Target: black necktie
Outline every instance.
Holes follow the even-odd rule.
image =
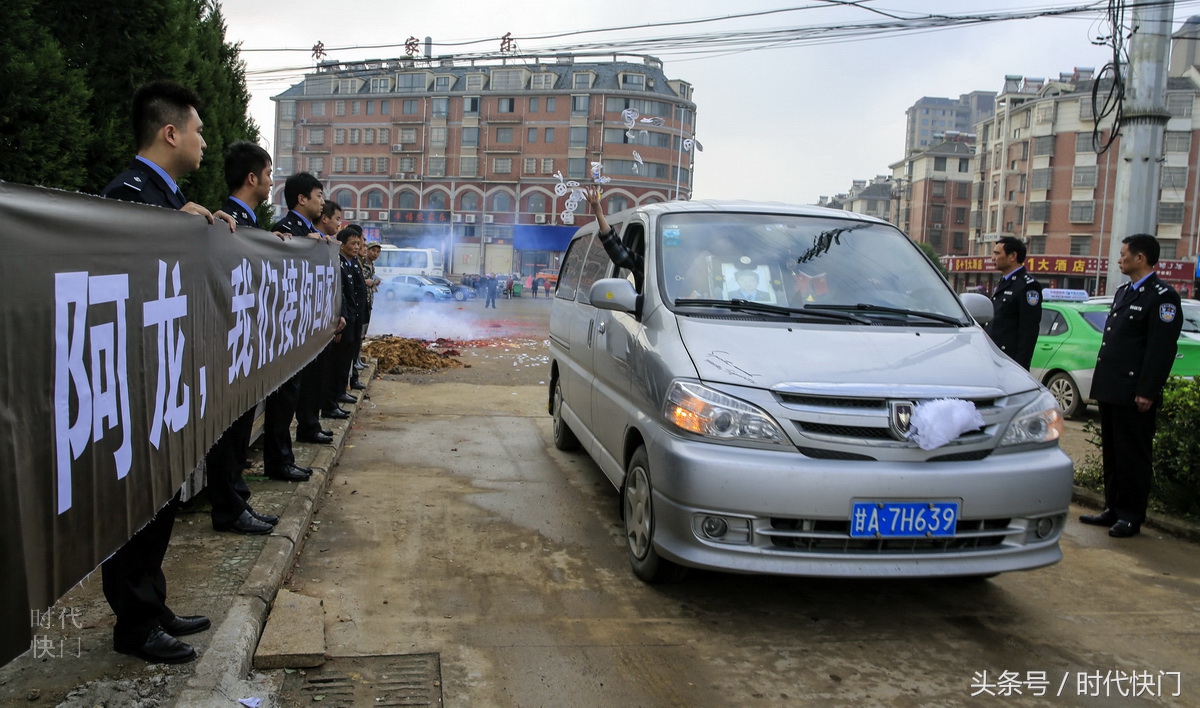
[[[186,198],[178,187],[176,187],[174,193],[175,196],[179,202],[180,206],[184,205],[188,202]]]

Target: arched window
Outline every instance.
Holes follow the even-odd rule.
[[[416,209],[416,194],[411,191],[402,191],[398,197],[398,209]]]
[[[339,190],[335,196],[336,203],[344,209],[350,208],[353,204],[353,196],[351,192],[347,190]]]
[[[445,192],[436,191],[429,194],[426,199],[426,208],[434,210],[443,210],[447,209],[447,200]]]
[[[546,198],[544,194],[535,193],[528,198],[528,210],[532,213],[544,213],[546,210]]]
[[[624,196],[617,195],[610,198],[608,204],[607,212],[611,214],[628,209],[628,202]]]
[[[497,192],[492,196],[490,210],[493,212],[508,212],[512,210],[512,202],[511,198],[507,193],[501,192]]]
[[[380,209],[384,208],[384,193],[380,190],[371,190],[367,196],[367,207],[371,209]]]
[[[473,192],[467,192],[462,195],[461,200],[461,210],[470,212],[479,211],[479,198],[477,194]]]

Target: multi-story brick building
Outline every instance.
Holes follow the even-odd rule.
[[[1109,248],[1120,145],[1118,136],[1105,153],[1096,149],[1109,141],[1112,129],[1111,117],[1097,121],[1093,107],[1091,70],[1078,70],[1052,81],[1008,76],[994,116],[975,127],[980,142],[973,175],[970,254],[975,258],[949,259],[949,266],[960,289],[972,286],[990,288],[996,276],[991,270],[989,257],[994,240],[1009,235],[1026,240],[1032,259],[1030,270],[1050,286],[1098,290],[1103,284],[1105,263]],[[1166,102],[1170,114],[1161,155],[1161,172],[1156,234],[1163,249],[1159,272],[1181,290],[1191,292],[1198,227],[1197,194],[1197,154],[1200,147],[1200,125],[1192,115],[1200,94],[1200,72],[1190,66],[1182,76],[1168,78]],[[1108,87],[1100,86],[1101,97]]]
[[[942,141],[889,166],[892,171],[892,185],[898,211],[894,213],[892,221],[915,241],[929,243],[940,256],[966,255],[968,251],[968,224],[971,202],[972,165],[974,158],[973,138],[970,134],[948,133]]]
[[[274,202],[282,205],[282,178],[299,171],[313,172],[326,184],[326,195],[342,205],[346,219],[361,223],[370,235],[401,245],[440,247],[452,273],[530,272],[554,266],[575,226],[564,225],[565,195],[555,193],[560,180],[591,184],[592,163],[599,162],[611,182],[605,186],[605,207],[611,212],[642,204],[691,197],[695,110],[690,83],[667,78],[659,60],[648,56],[611,56],[601,59],[562,55],[551,58],[526,57],[403,59],[321,63],[315,72],[276,97],[275,173],[278,177]],[[621,114],[629,108],[639,112],[638,123],[629,131]],[[577,224],[591,220],[585,204],[579,206]]]

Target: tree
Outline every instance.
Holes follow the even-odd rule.
[[[86,112],[90,94],[83,72],[70,67],[58,42],[32,15],[36,0],[12,0],[6,9],[7,28],[0,38],[0,96],[6,97],[0,104],[0,180],[77,190],[85,184],[89,127]]]
[[[943,276],[948,278],[949,272],[941,260],[941,258],[933,246],[925,242],[917,242],[916,245],[924,252],[926,256],[939,271]]]

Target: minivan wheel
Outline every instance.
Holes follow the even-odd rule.
[[[1074,418],[1081,414],[1085,406],[1080,390],[1070,375],[1063,372],[1059,372],[1052,375],[1045,385],[1055,398],[1063,412],[1064,417],[1069,419]]]
[[[578,450],[580,446],[579,440],[562,417],[562,403],[561,380],[555,379],[553,395],[553,438],[556,449],[569,452]]]
[[[687,568],[660,557],[654,547],[655,521],[648,458],[645,447],[641,446],[636,450],[629,463],[622,491],[622,512],[630,562],[635,575],[647,583],[669,583],[678,582],[686,576]]]

